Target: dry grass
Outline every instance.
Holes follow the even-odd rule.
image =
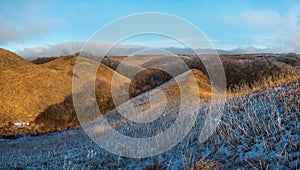
[[[38,167],[46,169],[128,169],[158,168],[181,169],[187,166],[187,168],[232,169],[295,169],[299,168],[299,150],[300,146],[299,125],[300,118],[299,111],[299,99],[300,92],[299,83],[291,83],[262,90],[239,97],[228,100],[220,123],[215,133],[209,138],[207,142],[200,144],[198,139],[203,120],[200,116],[205,116],[208,110],[205,106],[200,108],[199,116],[194,127],[182,142],[166,152],[156,156],[140,159],[127,158],[115,155],[106,151],[87,138],[83,130],[78,128],[49,134],[36,137],[26,137],[14,140],[0,141],[0,147],[2,152],[0,152],[0,168],[5,169],[21,168],[28,169]],[[175,114],[170,112],[167,114]],[[126,134],[123,130],[122,133]]]
[[[77,58],[76,56],[69,56],[63,57],[38,65],[32,63],[23,59],[17,55],[3,49],[0,49],[0,69],[1,67],[0,77],[1,81],[0,86],[1,91],[0,96],[0,120],[1,134],[6,133],[13,133],[17,132],[15,128],[12,128],[11,122],[32,122],[38,117],[42,117],[44,112],[49,112],[51,106],[58,108],[60,108],[56,106],[65,104],[72,92],[72,81],[73,71]],[[107,84],[111,85],[111,80],[115,72],[101,63],[96,78],[96,82],[105,85],[105,87],[98,86],[101,91],[104,96],[111,90],[107,88]],[[68,104],[67,106],[61,107],[65,109],[59,110],[53,109],[57,111],[56,115],[61,114],[60,117],[63,117],[70,112],[64,112],[73,108]],[[95,61],[86,59],[86,67],[98,66]],[[121,86],[122,83],[129,83],[130,81],[125,77],[118,74],[116,75],[123,81],[116,86]],[[111,101],[109,97],[101,98],[101,103],[110,103]],[[53,119],[59,122],[59,117],[50,114],[48,117],[53,117]],[[76,117],[70,116],[67,120],[73,121]],[[72,127],[66,122],[66,127]],[[50,118],[49,121],[53,124],[55,124]],[[64,129],[64,127],[58,127],[58,129]],[[107,90],[103,92],[103,88]]]
[[[299,151],[299,141],[296,141],[299,136],[297,132],[299,128],[299,101],[298,99],[300,94],[299,83],[299,79],[297,83],[291,83],[281,86],[272,87],[267,90],[258,92],[248,95],[244,95],[238,98],[230,99],[227,108],[228,112],[224,115],[220,125],[217,130],[218,134],[235,153],[242,152],[244,156],[243,160],[246,167],[257,169],[266,169],[271,163],[274,169],[274,162],[282,166],[288,166],[293,167],[292,162],[297,162],[298,157],[297,154],[293,154],[293,152]],[[271,162],[270,157],[274,157]]]
[[[169,74],[161,70],[152,68],[150,68],[140,72],[132,79],[129,90],[130,97],[132,98],[141,94],[156,87],[161,85],[166,82],[172,78]]]
[[[140,111],[136,112],[130,113],[131,118],[138,120],[146,117],[149,115],[153,115],[158,114],[172,116],[170,113],[177,112],[181,106],[181,99],[188,101],[190,105],[195,104],[195,100],[194,102],[195,97],[199,97],[199,101],[203,101],[211,98],[211,87],[208,79],[205,74],[198,70],[191,70],[187,72],[176,77],[176,81],[173,79],[154,89],[146,92],[131,99],[118,107],[118,110],[116,109],[110,112],[107,116],[112,119],[114,119],[113,124],[111,121],[110,125],[113,127],[118,128],[131,122],[119,116],[119,110],[125,111],[134,106]],[[150,103],[149,98],[150,93],[156,90],[163,91],[165,98],[163,99],[155,100]],[[183,88],[185,93],[190,94],[188,99],[183,99]],[[106,129],[98,128],[96,133],[101,133]],[[195,87],[191,87],[192,83],[199,86]],[[147,133],[151,133],[150,129]],[[137,132],[136,135],[140,135]],[[201,104],[197,102],[196,104]]]
[[[1,78],[0,87],[1,91],[0,96],[1,101],[0,106],[1,111],[0,126],[5,126],[13,132],[19,131],[9,122],[32,122],[33,129],[39,132],[51,131],[69,128],[79,124],[74,111],[71,95],[71,86],[74,66],[77,58],[76,56],[68,56],[57,58],[40,59],[30,62],[6,50],[0,50],[0,63],[1,67],[0,78]],[[271,56],[265,57],[258,55],[232,56],[228,55],[222,55],[221,59],[224,65],[227,81],[227,85],[229,92],[228,97],[240,96],[261,89],[269,88],[268,87],[298,80],[300,76],[297,63],[299,59],[295,55],[279,56]],[[117,69],[120,63],[126,58],[126,64],[129,70],[140,69],[150,67],[161,67],[175,69],[174,65],[167,57],[153,56],[141,56],[135,57],[113,56],[115,57],[104,58],[100,65],[96,79],[96,91],[97,101],[100,107],[101,113],[107,113],[115,108],[110,91],[112,77],[115,73],[113,69]],[[167,72],[156,69],[146,69],[138,74],[131,80],[125,77],[128,73],[115,74],[120,78],[119,84],[115,84],[118,88],[130,83],[129,93],[132,98],[164,84],[172,78]],[[211,96],[211,90],[210,83],[203,65],[199,58],[191,56],[179,56],[192,70],[193,75],[198,84],[200,97],[202,99],[209,99]],[[169,83],[165,90],[175,98],[180,98],[180,91],[178,85],[173,81],[175,83]],[[85,64],[89,67],[94,67],[98,62],[86,59]],[[18,130],[21,132],[26,132],[29,130],[25,128]],[[176,75],[178,75],[184,72],[183,70]]]
[[[111,59],[116,60],[120,62],[124,61],[124,59],[126,59],[126,63],[129,63],[127,64],[143,67],[143,65],[153,60],[158,59],[160,60],[161,56],[153,55],[152,56],[148,55],[142,55],[140,56],[135,56],[131,57],[123,56],[114,56],[110,57]]]
[[[218,163],[210,161],[205,159],[202,159],[194,163],[190,166],[184,169],[189,170],[218,170],[222,169]]]
[[[228,98],[237,97],[254,92],[259,90],[263,90],[272,87],[284,84],[288,82],[293,83],[299,81],[300,77],[300,73],[299,75],[293,75],[286,77],[279,78],[275,80],[267,80],[259,82],[255,82],[252,86],[251,89],[249,86],[245,85],[237,89],[228,90],[227,95]]]
[[[65,97],[71,93],[71,75],[69,75],[68,71],[57,70],[46,67],[42,65],[35,65],[6,50],[0,50],[0,66],[1,70],[0,75],[1,82],[0,87],[1,90],[0,97],[1,118],[5,117],[1,121],[1,125],[5,125],[10,121],[28,122],[33,120],[39,113],[49,106],[63,101]]]
[[[293,81],[297,80],[300,76],[300,57],[295,54],[280,55],[278,54],[270,55],[272,54],[260,55],[250,54],[248,55],[220,55],[220,58],[223,64],[224,69],[227,83],[227,88],[229,92],[234,93],[247,92],[247,89],[251,91],[266,87]],[[167,61],[166,63],[167,57],[147,56],[148,57],[142,56],[130,58],[132,57],[117,56],[113,57],[106,58],[104,63],[113,69],[117,69],[118,66],[126,57],[126,63],[132,67],[139,67],[146,68],[153,67],[157,68],[163,65],[168,65],[165,67],[172,67],[173,62]],[[207,75],[206,69],[199,58],[194,56],[179,56],[180,59],[187,64],[190,69],[195,69],[200,70]],[[168,78],[164,79],[162,78],[158,84],[159,85],[169,80]],[[154,88],[154,86],[146,89],[148,90]],[[137,81],[142,81],[142,79],[137,79]],[[121,73],[122,74],[126,76],[127,74]],[[184,71],[180,72],[183,73]]]

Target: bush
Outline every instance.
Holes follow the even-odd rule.
[[[49,62],[58,58],[59,57],[40,57],[38,58],[31,61],[31,62],[35,64],[43,64]]]

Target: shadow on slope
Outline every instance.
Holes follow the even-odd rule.
[[[23,133],[32,132],[35,127],[26,125],[30,122],[34,121],[38,116],[40,120],[48,121],[42,118],[41,113],[49,112],[49,107],[56,105],[56,109],[52,109],[51,114],[47,115],[49,120],[54,124],[53,120],[57,121],[61,129],[72,127],[76,122],[76,117],[67,115],[71,105],[68,101],[72,92],[72,84],[73,70],[78,56],[69,56],[61,57],[43,64],[36,65],[30,62],[25,60],[13,53],[1,48],[0,53],[0,87],[1,91],[0,96],[0,135],[12,133]],[[108,95],[111,78],[116,72],[104,65],[93,60],[84,59],[84,67],[96,67],[100,64],[96,78],[97,86],[100,90],[100,100],[105,111],[112,106]],[[116,73],[118,78],[122,80],[117,86],[130,83],[129,79]],[[87,73],[84,75],[93,80],[93,75]],[[76,79],[81,79],[80,75],[74,75]],[[62,120],[66,124],[64,125],[60,124]],[[59,127],[56,125],[52,125],[54,128]],[[49,129],[54,130],[51,126]],[[82,87],[84,90],[84,83]],[[58,106],[60,104],[63,106]]]

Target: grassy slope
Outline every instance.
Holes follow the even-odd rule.
[[[79,125],[79,124],[75,110],[74,111],[72,96],[68,95],[63,102],[50,106],[37,116],[35,120],[31,123],[35,132],[48,132],[70,128]],[[114,82],[113,85],[117,89],[119,89],[130,83],[129,79],[117,73],[113,70],[102,64],[100,64],[96,76],[95,81],[96,91],[96,96],[99,107],[102,114],[105,114],[115,108],[112,98],[111,93],[111,88],[113,76],[116,76],[118,81]],[[54,68],[59,70],[64,69],[70,67],[70,70],[73,70],[73,66],[72,62],[76,62],[67,58],[59,58],[59,59],[43,64],[50,68]],[[97,67],[96,62],[86,66],[90,67]],[[88,73],[84,75],[92,76],[86,79],[93,79],[92,75]],[[86,60],[88,64],[93,60]],[[81,93],[85,93],[83,88]]]
[[[73,168],[75,169],[88,168],[109,169],[126,169],[152,167],[167,167],[172,169],[178,169],[186,167],[219,168],[231,169],[235,168],[242,169],[297,169],[299,166],[299,146],[300,148],[299,123],[300,119],[299,110],[300,101],[298,99],[300,94],[298,82],[269,88],[265,90],[230,99],[226,104],[226,108],[221,121],[216,131],[205,144],[199,144],[198,138],[203,119],[200,118],[208,111],[205,107],[201,108],[198,121],[195,126],[184,140],[170,150],[160,155],[142,159],[135,159],[120,157],[106,151],[90,140],[85,134],[82,129],[74,129],[36,137],[27,137],[14,140],[0,141],[0,147],[2,152],[0,154],[0,168],[6,169],[11,168],[24,168],[39,167],[53,169]]]
[[[39,114],[51,110],[49,107],[58,105],[66,102],[72,91],[72,74],[77,57],[73,56],[68,56],[59,58],[43,64],[37,65],[23,59],[15,54],[2,49],[0,51],[0,80],[1,78],[0,87],[1,91],[0,96],[0,128],[1,126],[0,134],[6,133],[10,133],[10,130],[6,131],[8,127],[12,132],[17,129],[8,122],[29,122],[33,121],[38,117],[44,117]],[[109,87],[112,76],[115,72],[103,64],[100,64],[96,80],[99,89],[101,89],[99,96],[106,96],[99,102],[108,103],[112,101],[107,96],[110,91]],[[129,79],[116,73],[116,75],[123,81],[115,86],[120,86],[124,83],[130,83]],[[85,65],[89,67],[98,65],[94,60],[86,60]],[[62,107],[66,109],[60,111],[61,115],[65,111],[70,109],[70,107]],[[70,120],[74,120],[74,117],[69,117]],[[29,129],[23,129],[25,132]],[[65,126],[70,127],[70,124]],[[114,109],[110,107],[109,109]]]
[[[36,125],[43,125],[43,127],[51,126],[47,131],[52,131],[56,129],[65,129],[78,124],[74,111],[72,100],[70,96],[71,92],[71,82],[76,56],[68,56],[50,60],[38,65],[33,64],[6,50],[1,50],[1,65],[2,69],[0,74],[1,78],[1,92],[0,96],[2,99],[0,105],[2,115],[1,126],[5,126],[9,122],[17,121],[20,122],[28,122],[32,121]],[[221,56],[224,67],[228,83],[228,88],[239,87],[239,90],[230,92],[228,96],[234,96],[244,94],[251,91],[269,87],[271,85],[281,84],[290,81],[297,81],[299,78],[299,74],[292,74],[295,65],[297,67],[298,58],[293,57],[274,57],[270,56],[266,58],[257,55],[249,56]],[[149,69],[141,72],[135,76],[130,85],[129,92],[131,97],[135,97],[164,83],[172,78],[168,74],[162,71],[153,69]],[[104,65],[100,64],[96,84],[97,99],[103,114],[115,108],[110,93],[110,87],[112,76],[115,72]],[[126,59],[128,67],[134,69],[140,69],[150,67],[159,67],[172,68],[172,63],[166,58],[161,58],[157,56],[140,56],[138,61],[135,57]],[[200,93],[202,98],[209,98],[210,92],[209,81],[201,71],[197,70],[193,70],[195,77],[198,78],[198,83],[201,87]],[[188,66],[205,71],[199,59],[192,57],[181,57]],[[120,61],[124,61],[125,57],[112,57],[112,61],[108,58],[103,62],[115,70]],[[129,79],[116,73],[122,79],[123,84],[115,84],[118,88],[127,83],[131,83]],[[95,65],[95,61],[89,60],[85,63],[88,67]],[[177,94],[175,84],[168,88],[172,89],[174,94]],[[38,131],[42,130],[38,128],[32,128]],[[248,85],[252,85],[250,89]]]
[[[263,55],[219,55],[222,62],[225,73],[227,84],[227,89],[231,92],[236,91],[234,92],[242,91],[246,89],[250,90],[253,88],[266,87],[270,85],[281,84],[290,81],[297,81],[300,76],[300,57],[295,55],[289,54],[286,55],[282,54],[267,54]],[[168,57],[160,58],[157,56],[143,56],[138,58],[138,62],[136,57],[131,57],[118,56],[114,57],[107,58],[105,64],[114,69],[116,69],[119,63],[122,61],[127,63],[133,67],[133,66],[145,68],[152,67],[158,67],[162,65],[168,67],[172,67],[173,62],[164,59]],[[198,57],[190,56],[179,56],[188,66],[189,68],[193,69],[197,69],[202,71],[206,73],[206,70],[201,61]],[[161,78],[161,84],[169,80],[168,78]],[[137,77],[136,81],[138,82],[142,78]]]
[[[197,124],[185,140],[171,150],[159,156],[138,161],[126,158],[120,158],[109,153],[98,147],[87,139],[83,132],[79,129],[71,130],[38,137],[37,138],[29,137],[27,142],[20,138],[14,141],[6,141],[0,142],[0,147],[3,151],[0,156],[2,158],[0,167],[9,168],[37,166],[42,166],[50,168],[77,168],[82,167],[93,168],[126,168],[151,166],[151,163],[163,166],[181,167],[193,165],[197,160],[205,158],[225,168],[231,168],[236,167],[245,168],[277,168],[288,169],[297,168],[299,157],[299,121],[299,82],[275,87],[270,87],[266,84],[265,90],[261,90],[235,98],[231,98],[226,105],[225,112],[216,133],[203,146],[198,143],[197,136],[202,119],[201,118]],[[172,98],[178,100],[179,96],[178,87],[175,82],[171,80],[160,87]],[[197,70],[192,70],[193,74],[199,77],[200,94],[206,91],[210,91],[208,78],[201,71]],[[58,113],[53,108],[52,112],[42,112],[48,116],[43,118],[51,119],[49,125],[58,119],[52,120],[52,114]],[[278,82],[280,84],[293,79],[298,79],[289,77],[283,78],[279,77]],[[51,69],[58,70],[66,64],[62,64],[54,67],[49,62],[47,68],[51,66]],[[234,63],[248,66],[248,63],[238,61],[234,58]],[[132,100],[140,103],[138,99],[142,98],[147,94],[143,94]],[[34,147],[37,143],[42,143],[49,147]],[[157,109],[161,107],[160,103],[152,105]],[[9,63],[20,63],[18,58]],[[174,113],[175,106],[172,110],[167,110],[169,114]],[[203,97],[209,97],[209,94],[203,93]],[[69,106],[64,104],[62,105],[52,105],[58,107],[62,106]],[[206,108],[199,113],[206,113]],[[260,68],[258,64],[252,67]],[[230,70],[235,68],[230,66]],[[241,77],[237,77],[236,82]],[[256,87],[260,87],[260,82]],[[33,155],[29,158],[27,155]],[[176,105],[176,101],[172,104]],[[188,76],[182,79],[185,80]]]
[[[10,121],[18,121],[27,122],[31,121],[41,112],[50,105],[58,103],[63,101],[65,97],[71,93],[71,75],[67,72],[61,70],[57,70],[45,67],[41,65],[38,66],[33,64],[6,50],[0,50],[0,66],[1,70],[0,75],[1,82],[0,86],[1,90],[0,96],[1,120],[1,125],[7,124]]]

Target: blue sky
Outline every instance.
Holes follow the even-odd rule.
[[[159,12],[168,13],[183,18],[197,26],[211,41],[215,48],[224,49],[233,49],[239,47],[253,46],[259,48],[278,48],[294,52],[300,52],[300,2],[296,0],[294,1],[262,0],[241,1],[235,0],[223,1],[179,1],[175,0],[149,1],[139,1],[135,0],[129,1],[78,1],[74,0],[30,1],[0,1],[0,47],[15,51],[30,48],[50,46],[68,42],[85,42],[93,33],[106,24],[120,17],[136,13],[145,12]],[[128,42],[142,45],[165,46],[173,46],[156,37],[146,38],[141,37]]]

